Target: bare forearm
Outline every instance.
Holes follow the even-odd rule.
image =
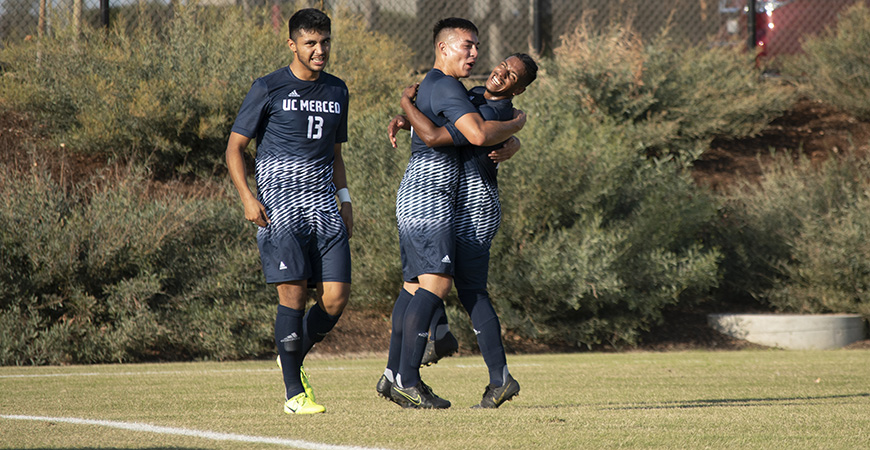
[[[244,158],[244,151],[249,141],[250,140],[233,132],[228,143],[225,156],[229,175],[242,200],[243,201],[254,197],[247,181],[247,175]]]
[[[479,146],[488,146],[497,144],[506,140],[521,129],[525,122],[525,117],[523,113],[511,120],[505,121],[484,121],[480,114],[474,113],[469,113],[459,118],[455,123],[456,128],[462,133],[471,144]]]
[[[442,127],[436,127],[432,121],[416,108],[409,98],[403,98],[401,104],[404,111],[415,132],[426,145],[433,148],[453,145],[453,140],[448,131]]]

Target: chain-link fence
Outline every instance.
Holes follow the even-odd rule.
[[[558,46],[560,37],[572,31],[585,19],[589,26],[602,28],[614,23],[630,20],[635,30],[643,36],[651,37],[666,29],[672,38],[687,45],[758,45],[766,56],[799,52],[801,39],[835,23],[838,12],[859,0],[492,0],[310,0],[199,0],[197,4],[212,7],[237,5],[247,9],[270,8],[278,22],[286,21],[281,12],[306,3],[332,11],[343,10],[360,14],[371,29],[396,36],[418,52],[414,62],[422,70],[431,64],[430,29],[438,18],[456,16],[469,18],[480,27],[481,53],[484,57],[478,67],[490,67],[503,56],[518,51],[534,51],[545,54]],[[0,5],[0,38],[6,44],[32,36],[48,35],[60,27],[102,26],[120,17],[132,22],[145,18],[157,22],[172,14],[174,3],[187,0],[1,0]],[[754,3],[756,14],[747,14]]]

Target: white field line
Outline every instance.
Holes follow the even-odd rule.
[[[154,433],[158,434],[186,436],[221,441],[232,441],[250,443],[272,444],[307,450],[382,450],[376,448],[368,447],[336,445],[282,438],[246,435],[197,430],[182,428],[157,426],[142,423],[84,419],[64,417],[51,417],[16,415],[0,415],[0,418],[11,420],[39,421],[65,423],[79,425],[100,426],[132,431]]]

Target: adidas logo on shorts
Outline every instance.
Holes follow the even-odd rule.
[[[279,266],[279,270],[286,270],[287,268],[287,267],[283,261],[281,261]]]
[[[451,262],[451,258],[450,260],[449,255],[445,255],[444,258],[442,258],[441,262],[444,263],[450,264]]]

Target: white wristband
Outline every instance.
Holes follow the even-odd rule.
[[[337,191],[336,194],[341,204],[342,203],[351,203],[351,199],[348,188],[342,188]]]

